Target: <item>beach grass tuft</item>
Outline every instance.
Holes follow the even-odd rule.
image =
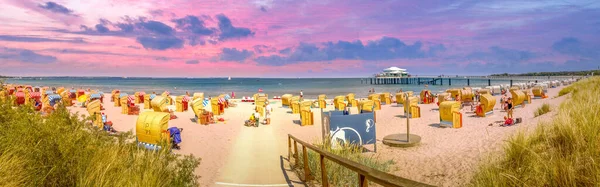
[[[600,148],[600,115],[597,114],[600,108],[600,83],[600,78],[595,77],[580,81],[570,86],[572,95],[567,101],[562,103],[557,111],[557,115],[550,121],[542,121],[533,133],[528,134],[521,132],[511,137],[503,150],[503,154],[496,154],[490,157],[490,162],[483,162],[471,182],[471,186],[597,186],[600,182]]]
[[[372,168],[385,172],[390,172],[395,163],[393,160],[382,160],[373,154],[369,153],[364,153],[364,148],[350,144],[339,145],[334,148],[329,144],[316,143],[314,145],[323,150]],[[358,183],[358,177],[357,173],[338,164],[326,159],[326,170],[330,185],[337,186],[356,186]],[[308,164],[310,171],[316,182],[320,184],[322,183],[321,179],[320,160],[319,154],[308,149]],[[298,158],[299,158],[297,172],[300,176],[304,176],[303,165],[303,154],[301,149],[299,149]]]
[[[149,151],[137,147],[134,137],[131,132],[124,133],[117,136],[109,136],[106,132],[88,125],[76,115],[72,114],[64,107],[60,106],[50,115],[44,118],[30,106],[14,107],[13,100],[6,98],[0,102],[0,155],[0,186],[199,186],[198,178],[194,173],[195,168],[199,165],[201,159],[190,156],[182,156],[171,153],[166,149],[159,151]]]
[[[546,103],[543,104],[543,105],[539,107],[535,112],[534,110],[534,116],[537,117],[547,113],[550,112],[551,108],[550,110],[550,105]]]

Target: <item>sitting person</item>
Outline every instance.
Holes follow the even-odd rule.
[[[514,125],[514,122],[512,118],[509,118],[505,116],[504,119],[505,120],[504,124],[500,125],[501,126],[509,126]]]
[[[117,132],[113,127],[113,126],[112,122],[107,121],[107,116],[103,113],[100,115],[102,116],[103,128],[106,131],[110,133],[117,133]]]
[[[180,146],[179,145],[182,141],[181,137],[181,133],[183,130],[183,128],[172,127],[167,129],[170,135],[172,146],[173,150],[174,149],[180,150]]]
[[[42,108],[42,103],[37,99],[35,99],[35,105],[34,103],[35,109],[36,111],[40,111]]]
[[[257,125],[255,123],[255,118],[253,113],[252,116],[251,114],[249,120],[246,120],[245,122],[245,126],[253,126]]]
[[[175,115],[173,110],[169,109],[168,111],[170,114],[170,119],[173,120],[171,119],[176,119],[179,118]]]

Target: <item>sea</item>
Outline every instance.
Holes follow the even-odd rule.
[[[101,77],[24,77],[22,78],[12,78],[3,80],[9,84],[18,84],[35,86],[62,87],[69,89],[88,89],[97,90],[108,93],[115,89],[131,94],[142,91],[148,93],[156,92],[158,95],[165,91],[169,91],[173,95],[184,95],[187,91],[191,94],[198,92],[202,92],[207,96],[216,96],[222,94],[235,94],[236,99],[245,96],[251,96],[256,93],[261,89],[265,93],[269,94],[269,97],[287,94],[299,95],[302,90],[305,98],[315,98],[321,94],[326,94],[328,99],[338,95],[346,95],[349,93],[355,93],[357,97],[367,97],[370,89],[374,89],[376,93],[387,92],[394,93],[401,89],[404,91],[413,91],[417,93],[426,88],[425,85],[409,84],[411,85],[399,84],[377,85],[369,84],[368,80],[363,78],[231,78],[231,81],[226,78],[145,78]],[[446,83],[443,85],[428,85],[428,89],[435,93],[444,91],[450,88],[461,88],[467,85],[467,80],[452,80],[452,87]],[[484,87],[488,85],[487,80],[470,80],[471,87]],[[492,80],[492,85],[509,84],[509,82],[502,80]]]

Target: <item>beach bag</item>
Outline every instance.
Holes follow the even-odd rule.
[[[516,122],[515,123],[517,124],[522,123],[522,118],[518,117],[520,118],[516,118]]]

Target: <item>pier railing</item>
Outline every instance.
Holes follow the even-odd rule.
[[[321,186],[328,187],[329,185],[325,162],[328,160],[336,163],[357,173],[358,175],[358,186],[363,187],[367,187],[369,180],[380,185],[388,187],[417,186],[432,186],[427,184],[422,183],[396,176],[391,174],[374,169],[347,159],[325,151],[313,145],[298,139],[290,134],[288,134],[288,154],[289,154],[294,156],[296,167],[299,163],[297,143],[302,146],[304,177],[304,181],[309,181],[312,177],[308,164],[308,155],[307,148],[319,154],[320,160],[320,167],[322,182]],[[293,146],[293,152],[292,152],[292,144]]]

